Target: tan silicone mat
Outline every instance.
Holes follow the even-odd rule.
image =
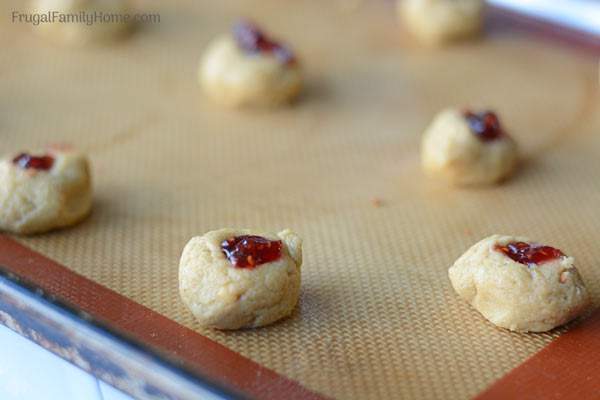
[[[552,244],[573,255],[597,306],[600,301],[600,135],[597,59],[588,54],[499,25],[482,40],[438,50],[424,50],[411,43],[398,27],[389,2],[281,2],[277,1],[201,2],[138,2],[144,11],[159,11],[162,23],[143,27],[128,40],[109,46],[78,49],[57,47],[30,33],[30,27],[10,23],[10,9],[23,9],[23,2],[3,2],[0,29],[0,151],[4,153],[55,142],[70,142],[90,152],[95,180],[95,209],[90,219],[71,229],[19,240],[80,273],[323,394],[346,399],[410,398],[463,398],[472,397],[561,333],[521,335],[496,329],[454,295],[447,278],[446,269],[470,244],[491,233],[514,233]],[[177,276],[179,254],[189,237],[226,226],[295,229],[306,239],[301,305],[291,318],[265,329],[225,333],[201,330],[178,299]],[[238,16],[250,16],[295,46],[307,72],[306,91],[293,107],[266,112],[236,112],[220,109],[204,99],[195,81],[198,57],[210,38],[225,31]],[[450,105],[494,108],[523,148],[523,164],[514,178],[499,187],[456,191],[424,179],[419,168],[419,135],[436,111]]]

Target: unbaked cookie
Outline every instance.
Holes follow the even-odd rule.
[[[199,77],[200,83],[207,95],[220,104],[233,107],[244,106],[273,106],[288,102],[299,93],[302,83],[302,76],[298,62],[291,50],[269,38],[255,26],[246,22],[240,22],[234,27],[233,33],[218,38],[210,44],[201,61],[199,71]]]
[[[179,286],[181,297],[201,325],[221,329],[234,329],[265,326],[289,315],[297,304],[300,292],[302,255],[302,240],[288,229],[276,234],[249,230],[221,229],[191,239],[184,248],[180,261],[179,274]]]
[[[87,159],[76,151],[50,149],[42,152],[15,154],[0,160],[0,230],[24,234],[38,233],[75,224],[87,216],[90,211],[92,202],[92,192],[91,181]]]
[[[473,36],[479,33],[482,28],[484,4],[483,0],[398,0],[398,14],[409,32],[422,42],[434,45],[465,37]]]
[[[574,264],[574,258],[566,255],[556,248],[535,243],[526,238],[509,236],[493,235],[475,244],[450,267],[449,276],[452,284],[457,293],[466,300],[488,320],[498,326],[514,331],[544,332],[563,324],[580,315],[589,302],[589,297],[585,286]]]
[[[438,114],[423,135],[422,144],[422,162],[424,170],[431,175],[443,177],[455,185],[478,185],[491,184],[499,181],[509,176],[517,164],[517,146],[514,140],[503,130],[497,117],[494,113],[487,111],[477,113],[447,109]]]
[[[130,4],[129,0],[34,0],[32,4],[32,12],[54,16],[54,21],[41,23],[34,27],[35,31],[55,41],[75,45],[82,45],[93,42],[101,42],[111,40],[124,35],[130,30],[132,25]],[[61,17],[73,19],[68,21],[61,21]]]

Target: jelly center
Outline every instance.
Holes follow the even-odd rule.
[[[486,111],[475,113],[467,110],[462,114],[468,123],[471,130],[481,141],[490,141],[498,139],[505,135],[498,118],[496,114],[490,111]]]
[[[513,260],[526,265],[537,265],[556,259],[566,256],[561,251],[555,248],[538,244],[521,242],[513,242],[503,246],[497,245],[496,250],[500,251]]]
[[[281,257],[282,241],[272,241],[260,236],[250,235],[243,235],[230,238],[221,242],[221,248],[226,257],[235,267],[242,268],[253,268],[262,264],[277,260]]]
[[[29,169],[44,170],[46,171],[51,169],[54,163],[54,158],[48,155],[39,156],[35,156],[25,153],[21,153],[13,159],[13,163],[23,169]]]
[[[296,61],[294,55],[288,48],[269,38],[255,25],[246,21],[240,21],[233,27],[233,33],[236,41],[242,49],[250,53],[258,53],[260,52],[273,54],[280,62],[287,65],[293,65]]]

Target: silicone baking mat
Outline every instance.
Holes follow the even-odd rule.
[[[30,33],[30,27],[4,20],[0,26],[0,151],[4,153],[57,142],[69,142],[89,152],[93,167],[96,199],[92,216],[75,228],[17,240],[67,267],[311,389],[332,397],[352,399],[401,398],[467,398],[475,395],[557,337],[565,328],[544,334],[517,334],[494,328],[454,294],[447,278],[447,267],[474,242],[491,233],[521,234],[556,246],[574,256],[596,306],[600,301],[599,203],[600,124],[596,58],[582,50],[496,22],[483,39],[436,50],[417,47],[398,27],[390,2],[280,2],[274,1],[230,2],[139,2],[140,9],[161,13],[161,23],[142,26],[128,39],[111,45],[78,49],[55,46]],[[226,333],[201,329],[179,300],[177,285],[178,258],[189,237],[226,226],[275,230],[290,227],[304,237],[303,288],[299,308],[289,319],[262,329]],[[306,89],[292,107],[266,111],[236,111],[221,109],[204,98],[195,81],[198,58],[211,38],[227,30],[239,16],[250,17],[295,47],[306,72]],[[436,112],[447,106],[489,107],[499,112],[507,129],[521,144],[523,162],[514,178],[498,187],[457,191],[422,177],[418,154],[420,134]],[[7,15],[23,3],[14,1],[2,6]]]

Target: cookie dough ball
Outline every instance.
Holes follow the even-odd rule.
[[[179,274],[179,286],[182,299],[202,326],[224,329],[234,329],[260,327],[274,322],[289,315],[293,310],[298,301],[301,281],[300,269],[302,261],[301,239],[288,229],[277,234],[247,230],[221,229],[191,239],[184,248],[180,263]]]
[[[455,291],[493,324],[514,331],[529,332],[542,332],[550,330],[569,321],[582,313],[589,302],[589,297],[585,286],[574,264],[574,258],[566,255],[556,248],[535,243],[526,238],[509,236],[493,235],[477,243],[458,259],[449,270],[449,276]]]
[[[83,155],[74,151],[50,149],[42,152],[20,153],[0,160],[0,230],[23,234],[39,233],[72,225],[80,221],[90,213],[92,201],[92,190],[88,162]]]
[[[457,39],[477,35],[482,29],[484,4],[483,0],[398,0],[398,13],[407,30],[419,40],[426,44],[435,45]]]
[[[482,185],[495,183],[509,176],[516,166],[517,160],[517,146],[514,140],[503,130],[497,117],[494,113],[488,111],[477,113],[448,109],[438,114],[423,135],[422,144],[422,164],[425,171],[433,176],[440,176],[455,185]]]
[[[253,106],[274,106],[291,101],[300,91],[302,83],[302,76],[298,62],[292,52],[287,48],[269,38],[255,26],[246,22],[240,22],[235,27],[232,34],[222,36],[213,41],[209,46],[200,62],[199,75],[200,83],[207,95],[218,103],[230,107]]]
[[[82,45],[93,42],[105,42],[123,36],[130,31],[132,25],[130,3],[126,0],[34,0],[32,7],[32,11],[37,13],[55,15],[54,20],[34,27],[35,31],[55,41],[75,45]],[[60,21],[67,16],[71,18],[76,17],[81,20]]]

